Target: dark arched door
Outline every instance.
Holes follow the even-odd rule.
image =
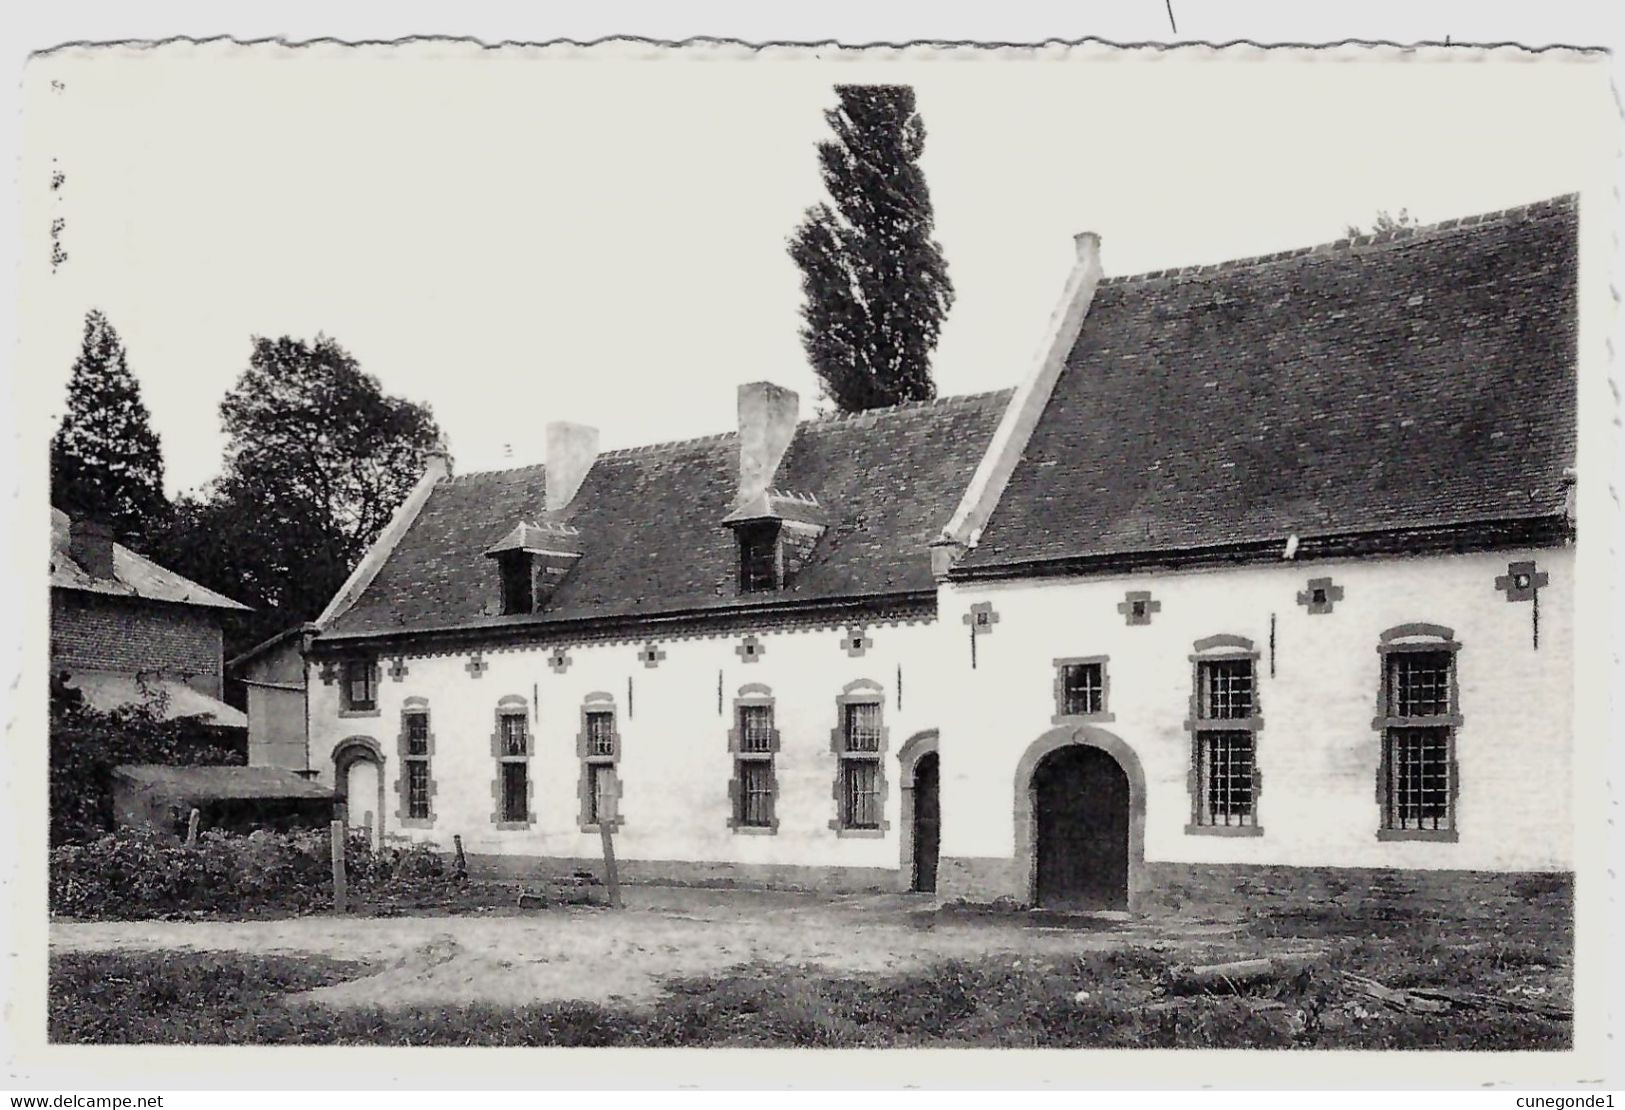
[[[1122,909],[1127,907],[1130,798],[1128,777],[1120,765],[1104,750],[1082,745],[1068,745],[1048,755],[1037,767],[1033,780],[1036,833],[1036,899],[1041,906],[1076,909]]]
[[[916,764],[914,775],[913,808],[914,871],[912,889],[921,892],[935,892],[940,839],[939,764],[938,754],[933,752],[922,755]]]

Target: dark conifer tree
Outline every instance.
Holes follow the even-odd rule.
[[[149,414],[117,333],[101,312],[92,310],[86,317],[81,351],[74,364],[68,390],[68,406],[51,446],[51,492],[53,504],[76,516],[96,518],[109,523],[120,537],[136,541],[163,522],[169,506],[163,489],[164,469],[159,437],[151,427]]]
[[[828,397],[843,411],[858,411],[936,396],[929,362],[954,295],[941,247],[933,238],[933,211],[920,161],[926,135],[912,88],[905,86],[837,86],[838,106],[825,113],[836,138],[819,144],[820,173],[831,200],[811,208],[790,242],[790,252],[803,274],[803,345]]]

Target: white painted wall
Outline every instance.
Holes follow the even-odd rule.
[[[979,638],[975,670],[961,634],[934,684],[941,723],[943,856],[1011,858],[1016,764],[1031,742],[1052,727],[1054,658],[1109,655],[1111,730],[1138,752],[1147,777],[1146,860],[1435,868],[1544,869],[1570,866],[1573,549],[1297,563],[1091,579],[1057,579],[950,586],[941,592],[938,629],[963,634],[962,617],[974,602],[991,601],[1000,619],[991,634]],[[1379,734],[1372,729],[1380,684],[1379,635],[1388,628],[1417,620],[1449,626],[1462,644],[1457,661],[1463,724],[1456,737],[1460,784],[1457,843],[1377,841]],[[1261,837],[1247,838],[1188,835],[1190,735],[1186,732],[1193,642],[1221,632],[1253,639],[1259,650],[1259,700],[1264,723],[1259,742]],[[1531,648],[1531,604],[1509,603],[1493,583],[1510,561],[1534,558],[1551,579],[1540,595],[1540,650]],[[1310,577],[1330,576],[1346,593],[1330,615],[1310,615],[1295,599]],[[1149,626],[1129,627],[1116,608],[1128,590],[1147,590],[1162,604]],[[1270,675],[1270,614],[1276,614],[1276,670]]]
[[[378,717],[339,718],[337,684],[324,685],[318,665],[311,668],[312,764],[331,782],[333,747],[352,735],[372,737],[386,753],[386,833],[403,835],[396,818],[400,710],[405,697],[427,697],[434,739],[435,827],[403,834],[449,848],[453,834],[461,835],[467,852],[594,858],[600,853],[599,837],[579,830],[577,735],[585,696],[598,690],[613,696],[621,739],[622,828],[615,839],[619,858],[898,868],[901,794],[896,753],[914,733],[940,724],[934,696],[943,638],[930,624],[868,625],[873,644],[861,658],[850,658],[842,646],[844,627],[759,633],[762,657],[747,665],[735,651],[743,635],[657,641],[667,657],[651,670],[637,658],[644,641],[568,646],[572,664],[561,675],[547,666],[551,646],[485,652],[488,668],[477,680],[467,673],[468,654],[407,657],[407,676],[395,681],[382,660]],[[858,678],[872,680],[885,691],[887,833],[883,838],[838,837],[832,829],[836,761],[829,744],[842,687]],[[745,683],[766,683],[774,693],[782,747],[777,759],[779,829],[775,835],[736,834],[728,827],[731,762],[727,733],[733,725],[735,695]],[[538,741],[531,765],[537,823],[527,831],[498,831],[493,826],[491,737],[497,702],[512,694],[540,707],[531,722]],[[723,712],[717,713],[718,669],[723,677]],[[896,696],[899,665],[904,683],[901,710]],[[633,705],[627,706],[627,679],[633,682]]]

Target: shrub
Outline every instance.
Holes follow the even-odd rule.
[[[49,796],[50,842],[54,845],[92,841],[113,828],[112,771],[119,764],[243,764],[242,754],[223,744],[222,731],[195,717],[166,719],[163,697],[156,694],[144,703],[124,706],[105,712],[86,706],[76,692],[54,680],[50,705],[49,740]]]
[[[69,844],[52,849],[50,861],[50,907],[53,913],[86,918],[144,918],[179,912],[241,913],[266,910],[297,913],[323,908],[331,903],[332,885],[329,833],[325,831],[259,832],[243,835],[211,830],[202,833],[191,846],[151,830],[122,830],[86,844]],[[442,859],[427,845],[372,850],[363,836],[351,836],[346,843],[346,876],[350,889],[362,898],[445,892],[451,883]]]

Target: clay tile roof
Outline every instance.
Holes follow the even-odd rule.
[[[1453,523],[1531,519],[1563,513],[1565,468],[1575,464],[1577,204],[1569,198],[1254,259],[1103,281],[1048,404],[976,548],[960,563],[965,569],[1176,550]]]
[[[497,618],[498,570],[483,553],[508,536],[519,522],[548,523],[541,466],[467,474],[440,481],[367,590],[328,630],[337,636],[511,622],[611,618],[695,610],[725,610],[739,605],[736,538],[722,522],[735,506],[738,438],[733,434],[600,453],[571,505],[552,522],[577,528],[583,556],[540,614]],[[1008,401],[1008,390],[802,422],[776,476],[778,510],[805,511],[812,497],[829,525],[791,587],[770,597],[777,602],[848,600],[933,590],[929,545],[953,513]],[[765,599],[755,593],[747,598],[754,607]]]

